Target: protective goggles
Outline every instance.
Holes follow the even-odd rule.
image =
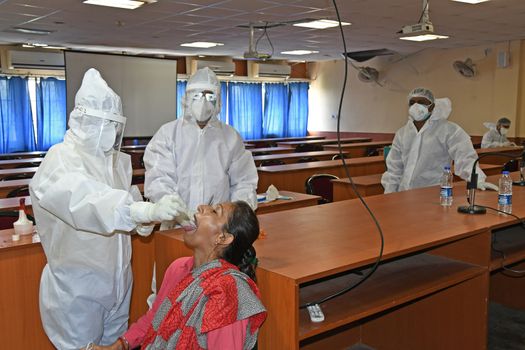
[[[193,100],[199,100],[203,98],[210,102],[215,102],[217,98],[215,93],[210,91],[201,91],[199,92],[192,92],[190,95]]]

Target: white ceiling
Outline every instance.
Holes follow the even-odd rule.
[[[222,55],[241,57],[248,46],[248,29],[238,27],[252,21],[284,22],[307,18],[337,19],[331,0],[162,0],[135,10],[125,10],[83,4],[81,0],[0,0],[0,44],[34,42],[66,46],[70,48],[109,51],[126,51],[132,53],[161,53],[177,55]],[[448,0],[430,0],[430,16],[438,34],[450,35],[451,39],[420,43],[412,43],[399,40],[397,32],[404,25],[417,23],[422,7],[422,0],[337,0],[342,20],[353,23],[344,29],[349,51],[387,48],[406,54],[428,47],[448,48],[472,46],[525,38],[525,0],[494,0],[476,5],[455,2]],[[274,58],[321,60],[339,58],[343,50],[338,28],[319,30],[287,25],[268,29],[268,33],[275,48]],[[215,41],[225,45],[208,49],[196,49],[181,47],[181,43],[193,41]],[[13,26],[53,31],[48,35],[23,34],[10,31]],[[281,51],[298,49],[318,50],[319,54],[304,56],[292,56],[280,55]],[[270,52],[270,47],[264,37],[259,44],[258,52]],[[101,50],[93,46],[105,46]]]

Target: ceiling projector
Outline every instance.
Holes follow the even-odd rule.
[[[426,22],[424,23],[420,23],[411,25],[407,25],[402,27],[401,33],[405,34],[432,33],[434,32],[434,27],[432,23],[430,22]]]

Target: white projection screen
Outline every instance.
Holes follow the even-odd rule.
[[[176,118],[176,96],[177,60],[172,60],[140,57],[106,54],[101,54],[69,51],[65,51],[67,106],[68,116],[74,106],[75,95],[80,86],[84,73],[90,68],[96,68],[114,91],[121,97],[124,115],[127,119],[124,136],[132,137],[143,136],[153,136],[160,126]]]

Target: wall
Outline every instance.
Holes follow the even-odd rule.
[[[380,73],[379,80],[382,86],[374,83],[364,83],[358,80],[356,70],[349,66],[345,98],[342,111],[341,130],[349,132],[370,132],[393,133],[407,121],[407,94],[414,87],[423,86],[432,90],[437,97],[449,97],[452,101],[453,111],[449,119],[459,124],[471,135],[482,135],[486,130],[482,123],[486,121],[494,121],[503,115],[514,121],[509,135],[525,135],[525,121],[519,120],[518,116],[525,116],[525,104],[520,103],[521,91],[525,87],[524,78],[520,76],[520,66],[525,65],[525,58],[521,53],[523,49],[520,40],[475,47],[452,49],[425,49],[407,57],[395,56],[375,58],[359,65],[367,65],[378,69]],[[311,80],[309,110],[309,131],[336,131],[336,116],[343,80],[344,60],[310,63]],[[478,75],[473,78],[464,78],[454,71],[451,64],[456,60],[464,60],[469,57],[475,62]],[[510,50],[511,62],[509,68],[497,68],[497,53]]]

